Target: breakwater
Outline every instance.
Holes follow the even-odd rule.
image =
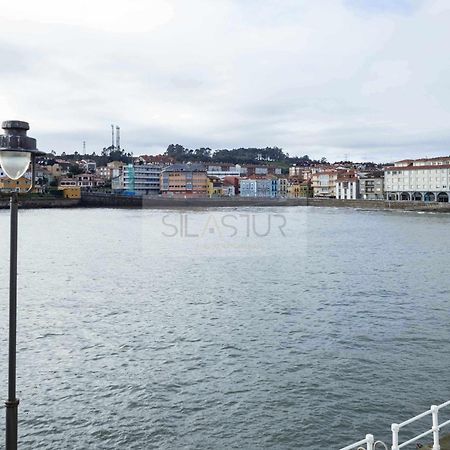
[[[169,198],[152,196],[142,197],[132,197],[89,193],[82,196],[81,207],[123,207],[157,209],[165,209],[219,207],[254,207],[299,206],[330,207],[339,207],[378,210],[434,211],[439,212],[450,212],[450,203],[398,201],[372,200],[348,200],[313,198],[258,198],[236,197],[200,198]]]
[[[71,208],[75,207],[100,208],[175,209],[219,207],[275,207],[279,206],[286,207],[294,206],[337,207],[352,208],[374,210],[394,210],[450,213],[450,203],[399,201],[375,200],[345,200],[322,198],[250,198],[242,197],[200,198],[169,198],[154,196],[137,197],[96,193],[83,193],[82,199],[66,199],[47,196],[39,197],[30,197],[24,196],[20,201],[22,208]],[[9,208],[9,199],[6,195],[0,198],[0,209]]]
[[[20,197],[19,195],[19,202],[20,208],[32,209],[53,208],[70,208],[80,206],[81,202],[81,199],[65,199],[60,197],[44,196],[40,197],[36,196],[28,196]],[[8,209],[10,200],[8,196],[2,195],[0,198],[0,209]]]

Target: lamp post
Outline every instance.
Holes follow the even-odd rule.
[[[18,410],[19,401],[16,397],[16,341],[17,319],[17,237],[18,215],[18,191],[12,190],[10,200],[10,209],[11,213],[10,226],[10,274],[9,297],[9,351],[8,374],[8,398],[5,403],[6,409],[6,450],[17,450]],[[36,140],[27,136],[28,123],[20,121],[6,121],[1,124],[4,132],[0,137],[0,166],[7,177],[12,180],[18,180],[25,174],[31,164],[32,169],[30,190],[34,187],[35,169],[35,156],[45,154],[36,150]]]

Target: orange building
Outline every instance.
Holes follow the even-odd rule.
[[[12,180],[5,175],[0,171],[0,190],[7,192],[15,191],[24,192],[28,191],[31,185],[31,180],[24,176],[17,180]]]
[[[175,164],[162,170],[160,177],[160,185],[161,193],[165,196],[186,196],[207,197],[208,193],[208,184],[206,168],[200,164]]]

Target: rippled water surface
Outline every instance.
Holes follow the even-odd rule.
[[[389,437],[390,423],[408,418],[450,398],[450,281],[449,277],[450,215],[380,212],[319,208],[248,209],[189,211],[117,210],[25,210],[20,212],[18,382],[20,402],[20,441],[23,449],[274,449],[333,450],[362,438],[368,431],[383,439]],[[6,397],[9,212],[0,210],[0,390]]]

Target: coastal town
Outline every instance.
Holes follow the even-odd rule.
[[[450,157],[440,157],[402,160],[389,164],[341,162],[333,163],[308,161],[290,165],[264,160],[258,155],[259,162],[250,164],[226,163],[202,161],[180,161],[166,153],[158,155],[143,155],[135,157],[129,154],[124,158],[120,147],[111,146],[108,155],[110,160],[103,165],[88,155],[78,155],[70,159],[65,155],[48,154],[38,159],[35,169],[36,185],[33,192],[40,194],[57,195],[67,198],[80,198],[83,193],[99,192],[127,197],[157,196],[167,198],[294,198],[322,198],[348,200],[381,200],[449,203],[450,191]],[[0,190],[5,193],[15,190],[26,191],[30,184],[30,173],[26,173],[20,180],[13,181],[0,171]],[[114,160],[115,152],[120,159]]]

